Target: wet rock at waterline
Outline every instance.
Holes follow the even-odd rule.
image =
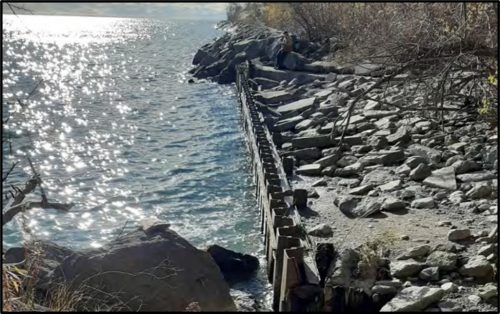
[[[214,260],[219,267],[226,280],[230,283],[235,283],[235,282],[247,279],[254,275],[259,266],[259,260],[255,257],[247,254],[243,254],[229,250],[217,245],[212,245],[207,248],[207,252],[211,255]]]

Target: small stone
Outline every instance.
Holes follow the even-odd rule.
[[[424,265],[412,259],[407,259],[409,260],[399,261],[395,261],[391,262],[390,268],[391,270],[391,275],[394,277],[400,278],[404,278],[418,274],[420,272]]]
[[[408,312],[422,311],[430,305],[437,302],[441,300],[445,293],[442,289],[438,288],[420,287],[415,286],[411,286],[403,289],[397,295],[381,308],[380,312],[392,311],[396,312],[410,311]]]
[[[426,198],[422,198],[414,200],[411,204],[411,207],[416,208],[435,208],[435,203],[433,198],[432,197],[428,197]]]
[[[329,237],[333,236],[333,232],[332,227],[326,224],[320,224],[316,226],[309,231],[308,234],[311,235],[319,237]]]
[[[420,181],[426,178],[431,175],[432,172],[430,167],[426,164],[423,163],[419,165],[410,172],[409,176],[411,180]]]
[[[390,197],[389,197],[385,199],[382,205],[382,210],[389,211],[395,211],[404,209],[406,206],[406,204],[402,201],[396,198]]]
[[[481,301],[481,298],[479,296],[475,295],[470,295],[466,298],[474,305],[478,305]]]
[[[401,126],[396,132],[387,136],[387,140],[390,144],[394,144],[398,142],[405,143],[411,140],[410,132],[406,126]]]
[[[327,176],[331,177],[334,176],[335,172],[337,168],[336,166],[327,166],[321,171],[321,175]]]
[[[451,282],[449,282],[441,285],[441,289],[448,293],[453,292],[459,291],[458,290],[458,286],[455,284]]]
[[[408,165],[404,164],[403,164],[396,169],[396,173],[400,175],[401,176],[405,177],[409,175],[411,171],[411,169]]]
[[[475,162],[471,160],[458,160],[451,165],[455,170],[456,175],[457,174],[462,174],[471,172],[481,170],[481,167]]]
[[[482,299],[485,301],[488,301],[489,299],[496,298],[498,295],[498,289],[496,285],[492,283],[488,283],[481,287],[479,287],[477,295]]]
[[[439,267],[440,270],[446,271],[450,271],[456,269],[457,263],[457,259],[458,259],[456,254],[442,251],[434,251],[427,257],[426,261],[426,265],[431,266]]]
[[[438,306],[442,313],[443,312],[461,312],[462,310],[462,308],[458,305],[452,301],[448,300],[446,300],[438,303]]]
[[[439,268],[437,267],[430,267],[423,269],[419,274],[419,278],[426,281],[435,281],[439,280]]]
[[[413,169],[420,165],[421,164],[427,163],[427,161],[424,157],[418,156],[410,156],[405,162],[406,165],[412,169]]]
[[[308,164],[300,167],[296,170],[296,173],[300,175],[313,176],[319,176],[321,173],[321,165],[319,164]]]
[[[490,263],[486,259],[483,255],[473,256],[473,257],[469,259],[467,263],[461,267],[459,271],[461,275],[466,276],[471,276],[476,278],[489,279],[493,276],[494,270]]]
[[[456,192],[452,192],[448,197],[451,203],[455,204],[459,204],[465,200],[465,196],[463,191],[454,191]]]
[[[415,198],[415,191],[406,189],[402,191],[400,196],[403,200],[407,200]]]
[[[497,248],[498,248],[497,244],[491,244],[484,246],[479,249],[478,254],[479,255],[487,256],[491,254],[492,253],[497,252]]]
[[[316,181],[312,184],[312,187],[323,186],[327,186],[327,181],[323,178],[324,179],[320,179]]]
[[[443,167],[443,168],[433,171],[431,175],[425,179],[422,183],[425,185],[451,190],[456,190],[457,186],[455,176],[455,171],[453,167]]]
[[[448,233],[448,240],[451,241],[460,241],[468,238],[471,237],[471,233],[470,229],[457,229],[453,230],[450,230]]]
[[[349,192],[349,194],[356,195],[363,195],[367,193],[374,188],[372,184],[367,184],[369,185],[364,185],[356,187],[357,188],[352,188]]]
[[[475,199],[486,198],[490,196],[492,192],[492,189],[490,185],[484,184],[476,184],[473,188],[466,193],[466,197],[470,199]]]
[[[388,192],[393,191],[400,188],[401,186],[402,181],[398,179],[398,180],[391,181],[385,184],[379,186],[379,188],[381,191]]]
[[[409,236],[407,235],[401,235],[400,238],[402,240],[409,240]]]
[[[450,226],[451,224],[451,222],[449,221],[440,221],[436,224],[439,226]]]
[[[380,285],[374,285],[372,288],[372,293],[377,293],[383,295],[388,295],[386,294],[392,295],[397,293],[397,291],[396,287],[392,286]]]

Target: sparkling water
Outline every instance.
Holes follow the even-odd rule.
[[[22,161],[9,177],[9,183],[22,184],[32,175],[26,156],[30,157],[42,177],[49,201],[76,204],[68,213],[50,209],[34,209],[3,227],[3,247],[16,246],[31,235],[74,248],[99,247],[124,230],[132,228],[137,220],[148,217],[156,217],[171,224],[171,228],[200,248],[214,243],[242,252],[258,255],[264,265],[262,239],[248,153],[246,149],[234,87],[205,82],[188,84],[186,75],[196,49],[221,34],[210,21],[185,21],[119,18],[24,15],[3,15],[3,99],[4,139],[10,139],[12,145],[3,144],[3,168],[5,173],[14,161]],[[269,300],[269,288],[262,268],[258,277],[237,287]],[[36,195],[26,198],[39,201],[40,197]],[[4,198],[8,188],[4,185]]]

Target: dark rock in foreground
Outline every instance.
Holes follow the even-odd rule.
[[[197,249],[175,232],[169,229],[167,224],[160,225],[152,224],[118,238],[99,249],[76,252],[67,257],[54,271],[51,277],[51,286],[61,282],[74,288],[91,287],[93,292],[88,305],[103,304],[112,308],[118,307],[125,310],[144,311],[185,311],[194,301],[204,311],[231,311],[237,309],[229,293],[229,288],[216,264],[207,252]]]
[[[226,280],[231,284],[241,280],[245,280],[252,276],[259,267],[259,262],[257,258],[251,255],[238,253],[224,248],[217,245],[211,245],[206,251],[211,255],[215,262],[219,267]]]

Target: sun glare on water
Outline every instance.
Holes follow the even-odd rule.
[[[13,29],[21,30],[20,34],[20,38],[36,42],[63,44],[80,43],[78,44],[99,43],[104,43],[134,37],[138,37],[140,34],[137,29],[131,29],[128,18],[104,17],[68,16],[21,15],[16,16],[12,15],[4,15],[4,23],[9,23]]]

